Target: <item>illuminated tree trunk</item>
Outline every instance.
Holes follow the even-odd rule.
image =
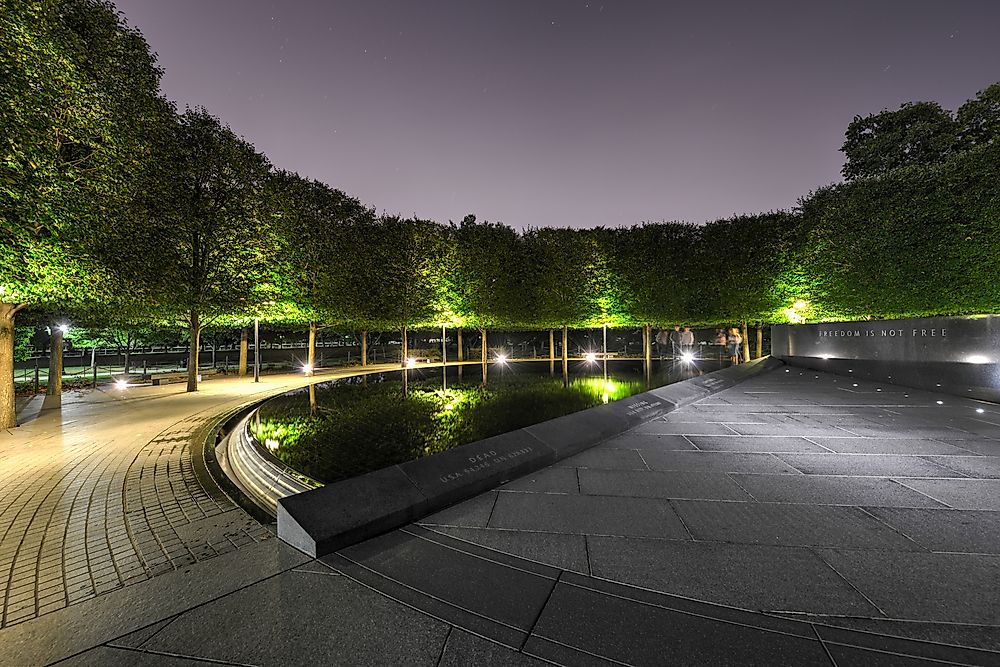
[[[642,340],[643,350],[644,368],[648,387],[651,376],[652,348],[651,338],[652,338],[652,324],[646,324],[643,328],[643,342]]]
[[[758,323],[756,327],[756,358],[761,358],[763,355],[763,323]]]
[[[14,317],[19,307],[11,304],[0,303],[0,429],[14,428],[17,424],[16,419],[14,381]]]
[[[487,330],[484,328],[480,328],[481,338],[482,343],[481,348],[482,383],[485,386],[487,382],[487,378],[488,368],[487,364],[488,360],[487,351]]]
[[[318,411],[318,407],[316,395],[316,390],[315,383],[309,384],[309,396],[310,414],[313,418],[317,415]]]
[[[555,337],[553,329],[549,329],[549,349],[550,371],[550,375],[554,375],[555,361]]]
[[[464,361],[464,349],[462,329],[457,329],[457,360],[460,362]]]
[[[408,353],[407,326],[406,328],[405,324],[402,328],[401,353],[401,363],[404,367],[407,365]]]
[[[63,345],[64,335],[62,330],[57,327],[53,327],[52,330],[50,346],[49,367],[46,395],[57,397],[61,396],[63,366]]]
[[[314,321],[309,322],[308,345],[308,361],[307,359],[308,369],[307,376],[311,376],[315,374],[316,346],[317,323]]]
[[[362,368],[367,366],[368,352],[367,348],[368,340],[368,330],[362,330],[360,336],[360,342],[361,364]]]
[[[249,338],[248,329],[244,327],[241,329],[241,333],[239,353],[239,368],[238,373],[240,377],[246,377],[248,373],[248,344]]]
[[[196,311],[191,311],[189,323],[190,342],[188,362],[187,384],[186,391],[191,392],[197,391],[198,387],[199,354],[200,344],[200,314]]]
[[[748,327],[746,321],[741,322],[742,350],[743,351],[742,358],[744,362],[749,360],[750,349],[749,344]]]

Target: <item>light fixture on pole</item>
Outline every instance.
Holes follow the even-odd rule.
[[[254,382],[260,382],[260,359],[259,336],[259,317],[254,317]]]

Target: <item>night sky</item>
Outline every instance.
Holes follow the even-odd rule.
[[[468,213],[517,227],[622,225],[661,220],[703,221],[789,207],[814,188],[840,180],[842,134],[853,117],[916,100],[934,100],[952,110],[1000,77],[1000,1],[897,0],[714,2],[391,0],[257,2],[246,0],[116,0],[127,19],[144,33],[164,69],[163,92],[181,105],[203,105],[264,152],[278,166],[331,184],[386,212],[456,222]]]

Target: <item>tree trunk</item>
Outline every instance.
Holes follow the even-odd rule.
[[[308,360],[307,358],[308,369],[307,376],[313,376],[315,373],[317,323],[314,321],[309,322],[308,345]]]
[[[316,394],[316,388],[315,383],[309,384],[309,393],[310,417],[316,417],[318,413],[318,406]]]
[[[248,349],[249,335],[248,330],[245,326],[241,331],[239,353],[239,366],[238,373],[240,377],[246,377],[248,373]]]
[[[643,349],[643,358],[647,370],[651,369],[652,355],[652,324],[646,324],[643,328],[643,339],[642,343]]]
[[[368,330],[362,330],[360,336],[360,344],[361,366],[366,368],[368,357]]]
[[[742,360],[745,362],[749,360],[750,349],[749,344],[749,336],[748,327],[746,321],[741,322],[742,348]]]
[[[457,331],[457,358],[459,362],[464,361],[465,356],[464,353],[464,349],[462,329],[458,328]]]
[[[49,365],[49,370],[46,394],[49,396],[61,396],[62,377],[63,369],[63,348],[64,332],[57,327],[53,327],[51,335]]]
[[[568,326],[564,325],[562,328],[562,345],[561,349],[562,357],[562,370],[564,385],[568,384]]]
[[[488,367],[487,344],[487,330],[484,328],[480,328],[481,338],[482,343],[481,348],[482,383],[484,387],[487,382]]]
[[[402,328],[401,355],[401,365],[406,366],[408,362],[408,339],[407,327],[404,325]]]
[[[554,330],[550,328],[549,331],[549,349],[550,371],[550,376],[554,375],[555,359],[555,337]]]
[[[188,367],[188,374],[186,391],[191,392],[197,391],[198,387],[199,354],[200,344],[200,317],[198,311],[191,311],[189,323],[190,344],[189,348]]]
[[[756,358],[761,358],[763,355],[763,323],[758,323],[756,327]]]
[[[126,348],[123,355],[124,359],[124,368],[123,372],[126,376],[129,374],[131,366],[131,350],[128,348]]]
[[[14,317],[17,308],[13,305],[0,302],[0,429],[9,429],[17,426],[15,406],[14,375]]]

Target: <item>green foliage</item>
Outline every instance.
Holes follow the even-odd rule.
[[[957,112],[957,120],[959,127],[959,140],[961,148],[966,149],[1000,141],[1000,83],[995,83],[978,93],[976,97],[962,105]]]
[[[957,142],[958,126],[949,113],[933,102],[904,103],[896,112],[887,110],[864,117],[856,116],[847,129],[845,141],[841,150],[847,158],[842,173],[847,180],[884,175],[894,169],[908,166],[941,162],[952,153]]]
[[[10,303],[75,304],[90,300],[101,287],[99,266],[86,261],[75,246],[100,219],[117,214],[129,202],[134,185],[129,175],[150,150],[148,127],[170,107],[157,96],[160,72],[141,34],[123,24],[112,4],[101,0],[5,0],[0,17],[0,257],[0,301]]]
[[[14,361],[23,361],[28,359],[33,352],[33,340],[35,332],[34,327],[16,327],[14,341]]]
[[[805,272],[816,281],[817,305],[827,318],[897,317],[997,312],[1000,302],[996,283],[1000,262],[996,249],[1000,244],[1000,189],[1000,144],[994,143],[961,153],[941,164],[907,167],[881,177],[823,189],[803,203],[804,223],[809,230],[808,250],[804,262]]]

